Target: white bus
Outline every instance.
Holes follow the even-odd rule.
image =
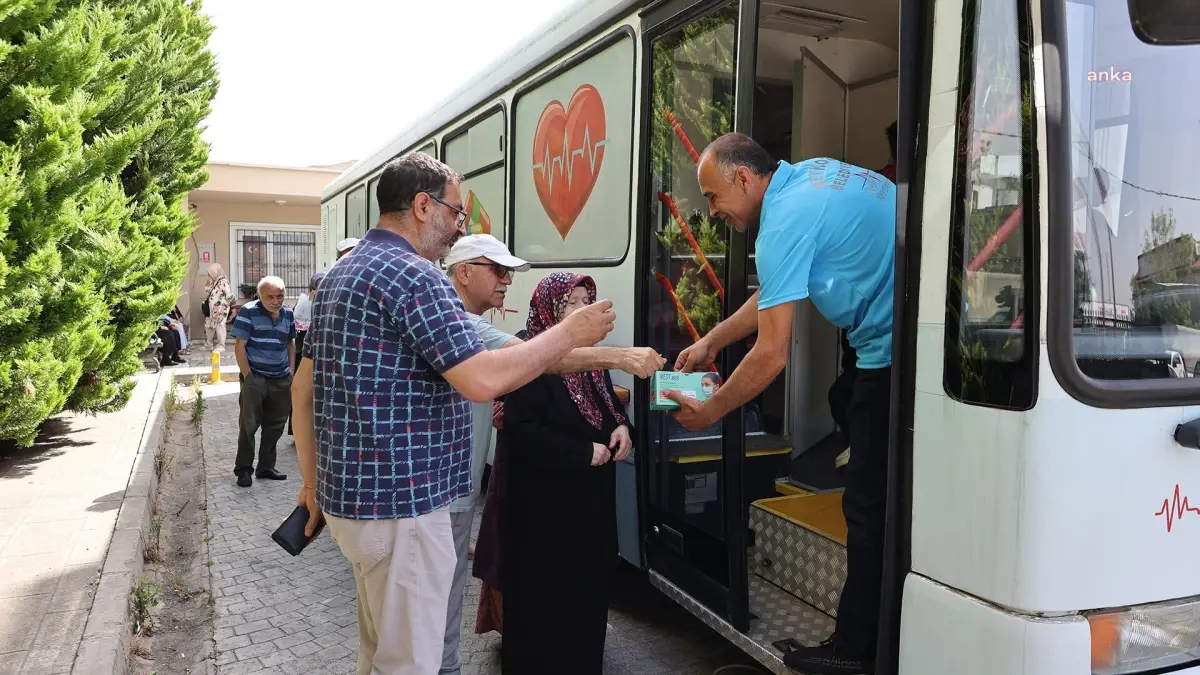
[[[463,173],[473,232],[491,232],[536,268],[518,276],[494,322],[514,334],[524,326],[531,289],[545,272],[562,268],[591,275],[619,313],[609,344],[655,346],[669,361],[756,289],[754,231],[741,235],[710,217],[694,176],[697,152],[722,132],[748,132],[781,160],[832,157],[875,170],[890,162],[885,127],[897,120],[897,260],[888,517],[877,673],[912,675],[1077,675],[1200,671],[1200,448],[1191,421],[1200,416],[1200,379],[1176,376],[1179,355],[1190,369],[1200,356],[1190,337],[1200,325],[1200,302],[1185,293],[1200,275],[1189,241],[1200,234],[1200,10],[1189,0],[580,0],[474,78],[429,115],[337,178],[323,193],[324,260],[330,265],[334,241],[362,234],[376,222],[375,180],[387,159],[422,149]],[[619,375],[639,434],[633,458],[618,465],[620,554],[661,590],[778,674],[786,650],[822,640],[832,629],[846,566],[838,457],[846,448],[826,399],[840,364],[840,335],[806,302],[799,304],[789,367],[762,396],[705,433],[685,433],[667,414],[648,410],[647,384]],[[716,365],[727,375],[747,351],[738,343]],[[1096,306],[1127,307],[1121,321],[1095,321]]]

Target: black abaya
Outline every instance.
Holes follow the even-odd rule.
[[[588,423],[572,400],[561,376],[544,375],[506,397],[503,437],[511,459],[503,528],[503,672],[509,675],[600,675],[602,669],[609,595],[617,562],[615,507],[615,459],[593,468],[593,442],[607,446],[618,424],[598,395],[588,387],[604,417],[600,430]],[[613,400],[618,400],[606,374],[606,385]]]

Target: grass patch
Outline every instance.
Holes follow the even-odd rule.
[[[151,612],[160,602],[162,594],[162,586],[143,574],[134,585],[132,591],[132,607],[134,618],[134,635],[148,635],[152,633],[153,623]]]
[[[130,648],[131,654],[142,659],[149,660],[153,657],[151,651],[145,643],[139,639],[135,639]]]
[[[144,560],[149,563],[161,563],[164,559],[161,540],[162,534],[163,518],[157,515],[152,522],[150,530],[144,539]]]
[[[202,423],[207,406],[203,391],[198,386],[194,386],[194,391],[193,406],[191,416],[191,421],[195,428],[199,429]]]
[[[176,385],[174,373],[168,377],[168,387],[165,399],[166,410],[169,415],[177,411],[182,406]]]
[[[172,454],[168,451],[166,443],[164,438],[164,441],[155,452],[154,459],[154,467],[158,480],[162,481],[164,476],[169,472],[174,458]]]

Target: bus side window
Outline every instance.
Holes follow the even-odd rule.
[[[348,193],[346,205],[346,236],[360,238],[367,232],[367,207],[366,186],[361,185]]]
[[[1028,21],[1015,0],[968,0],[965,21],[976,25],[965,45],[960,80],[960,109],[956,142],[958,164],[955,177],[947,297],[943,386],[950,396],[965,403],[1019,410],[1032,408],[1036,394],[1038,272],[1033,258],[1035,211],[1031,210],[1034,168],[1026,148],[1032,143],[1028,56],[1020,45],[1028,45]]]
[[[377,190],[379,179],[378,177],[368,182],[367,188],[368,198],[367,229],[377,227],[380,215],[377,194]]]
[[[514,136],[512,186],[514,223],[513,250],[518,257],[540,265],[605,266],[620,264],[626,257],[631,239],[634,129],[635,46],[631,31],[617,30],[522,87],[514,96]]]
[[[494,108],[489,112],[448,135],[443,144],[444,162],[463,175],[462,194],[464,209],[468,215],[467,227],[469,234],[490,234],[502,241],[507,241],[505,227],[505,114],[502,108]]]

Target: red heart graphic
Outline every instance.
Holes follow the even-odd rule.
[[[586,204],[594,187],[603,162],[606,133],[604,104],[599,93],[592,85],[583,84],[574,92],[566,109],[558,100],[551,101],[543,111],[537,125],[533,145],[533,176],[538,195],[545,211],[564,240]]]

